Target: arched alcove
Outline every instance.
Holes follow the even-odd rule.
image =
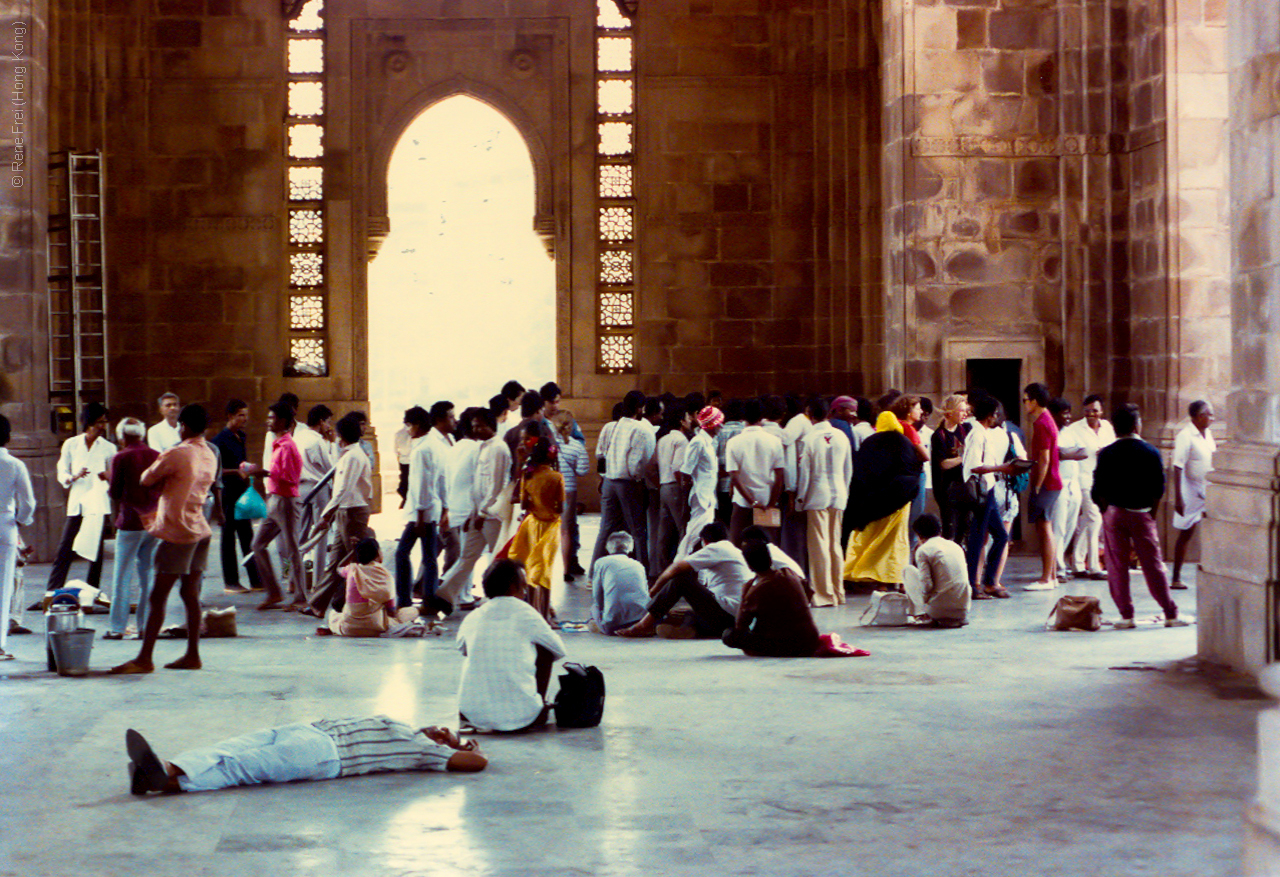
[[[368,268],[369,374],[373,417],[380,435],[393,435],[405,408],[448,398],[458,408],[485,403],[508,378],[535,386],[556,376],[556,315],[555,268],[530,222],[535,203],[535,171],[526,140],[508,118],[488,104],[462,94],[434,102],[406,127],[387,163],[389,235]]]

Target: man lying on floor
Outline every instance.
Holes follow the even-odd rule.
[[[484,770],[488,762],[474,741],[461,742],[451,730],[429,726],[418,730],[382,715],[292,724],[253,732],[179,754],[171,761],[161,761],[141,734],[130,728],[126,733],[126,746],[130,761],[131,793],[140,797],[150,792],[176,793],[213,790],[243,785],[325,779],[391,771],[432,771],[475,772]]]

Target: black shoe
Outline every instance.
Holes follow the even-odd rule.
[[[446,618],[453,614],[454,606],[451,602],[437,596],[432,598],[430,604],[441,616]]]
[[[130,760],[130,793],[136,796],[142,796],[150,792],[162,792],[167,787],[169,778],[161,761],[140,733],[129,728],[126,732],[126,747]]]
[[[16,622],[11,620],[8,635],[28,635],[32,634],[32,630],[20,625]]]

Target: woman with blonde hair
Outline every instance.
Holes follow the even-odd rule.
[[[920,488],[921,461],[916,447],[904,434],[903,424],[893,410],[882,411],[876,422],[876,432],[862,443],[854,458],[851,492],[845,514],[853,529],[847,547],[843,577],[847,581],[871,580],[886,589],[899,589],[903,581],[902,575],[910,554],[908,528],[911,503]]]
[[[547,620],[551,618],[551,590],[556,560],[560,550],[561,510],[565,499],[564,480],[557,468],[557,455],[550,439],[537,433],[524,437],[523,442],[528,452],[519,487],[520,504],[526,513],[512,541],[509,558],[523,562],[529,587],[527,593],[528,602]]]

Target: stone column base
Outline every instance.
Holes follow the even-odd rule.
[[[1276,655],[1277,538],[1280,531],[1280,463],[1275,445],[1235,444],[1218,450],[1210,478],[1208,509],[1201,527],[1202,550],[1197,592],[1198,656],[1256,675]]]

